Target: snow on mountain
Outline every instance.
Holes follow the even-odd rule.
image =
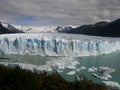
[[[13,26],[9,24],[1,22],[0,23],[0,34],[4,34],[15,33],[23,33],[23,31],[21,31]]]
[[[4,31],[8,32],[6,31],[11,31],[12,33],[15,32],[19,32],[32,33],[54,33],[61,32],[65,32],[69,30],[78,27],[76,26],[71,25],[65,26],[58,26],[54,25],[42,26],[25,26],[10,24],[2,22],[0,22],[0,24],[2,28],[0,28],[0,30],[3,32]],[[8,30],[3,30],[6,29]],[[5,34],[4,32],[3,34]]]
[[[26,26],[14,25],[14,27],[18,28],[18,29],[23,31],[27,33],[32,33],[45,32],[55,32],[55,31],[57,27],[58,26]]]
[[[27,55],[25,54],[32,55],[50,56],[84,56],[95,55],[106,54],[114,52],[118,50],[120,50],[120,38],[110,38],[100,37],[90,36],[78,35],[60,34],[44,33],[32,34],[28,33],[30,34],[25,33],[27,34],[10,34],[0,35],[0,53],[3,54],[18,54]]]
[[[6,28],[8,28],[8,24],[6,23],[1,23],[2,26]]]
[[[74,28],[78,26],[73,26],[71,25],[67,26],[66,28],[66,26],[58,26],[54,25],[44,26],[23,26],[17,25],[13,25],[13,26],[26,33],[49,33],[47,32],[51,33],[55,33],[67,30],[67,27],[68,27]]]

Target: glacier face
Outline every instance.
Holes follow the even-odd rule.
[[[100,37],[90,36],[80,35],[62,34],[56,34],[44,33],[41,33],[37,34],[8,34],[0,35],[0,54],[14,54],[29,55],[33,55],[50,56],[84,56],[95,55],[106,54],[120,50],[120,38],[110,38]]]

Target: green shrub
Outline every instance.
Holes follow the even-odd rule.
[[[108,88],[107,88],[103,85],[96,84],[92,82],[93,81],[87,79],[86,77],[82,76],[80,76],[81,80],[76,80],[73,82],[69,82],[67,81],[56,72],[52,74],[48,74],[45,72],[39,73],[21,69],[19,67],[13,68],[2,66],[0,66],[0,90],[108,90]]]

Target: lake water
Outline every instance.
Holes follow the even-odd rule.
[[[65,68],[61,71],[63,72],[59,72],[65,79],[70,81],[74,80],[76,76],[83,75],[92,80],[95,82],[100,82],[100,83],[105,80],[101,80],[92,76],[92,73],[94,72],[88,72],[88,68],[94,67],[93,66],[97,68],[102,66],[107,67],[113,68],[117,70],[116,71],[112,73],[111,74],[112,78],[109,79],[109,81],[112,81],[120,83],[120,52],[115,52],[117,53],[113,53],[106,55],[92,56],[84,57],[80,57],[74,58],[74,60],[72,61],[78,61],[78,63],[73,65],[74,66],[77,68],[83,66],[87,68],[83,70],[81,70],[72,75],[70,75],[66,74],[70,71],[74,70],[74,67],[73,69],[67,68]],[[48,62],[52,60],[54,60],[54,62],[57,62],[58,60],[62,59],[60,60],[64,62],[64,60],[66,60],[65,62],[67,62],[68,63],[66,58],[67,57],[62,57],[63,58],[59,57],[52,57],[36,56],[28,56],[12,55],[1,55],[0,58],[0,62],[9,63],[19,63],[30,64],[38,66],[44,66],[50,64],[46,62]],[[63,64],[66,65],[66,63]],[[60,61],[59,63],[61,63]],[[71,62],[73,63],[75,62]],[[71,63],[70,65],[72,65]]]

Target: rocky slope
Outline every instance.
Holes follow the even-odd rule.
[[[120,19],[118,19],[112,22],[99,22],[93,25],[83,25],[74,29],[72,29],[68,31],[67,32],[67,33],[76,34],[83,34],[88,35],[99,36],[114,37],[119,37],[120,35]]]
[[[0,34],[4,34],[17,33],[24,33],[24,32],[20,30],[9,24],[4,23],[0,22]]]

